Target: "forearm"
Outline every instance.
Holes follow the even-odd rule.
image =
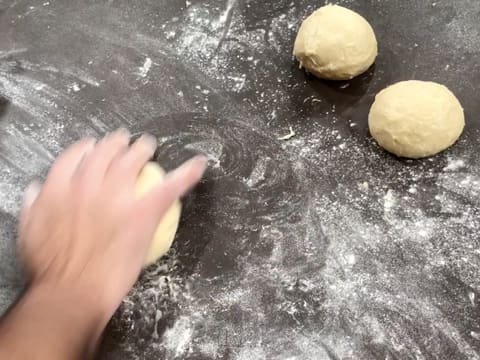
[[[108,321],[109,316],[98,310],[93,298],[94,294],[73,292],[73,289],[60,289],[49,286],[37,286],[29,288],[0,322],[0,358],[16,360],[31,359],[66,360],[79,359],[83,360],[91,358],[95,350],[102,332]]]

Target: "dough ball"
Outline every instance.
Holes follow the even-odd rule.
[[[383,90],[377,95],[369,115],[369,125],[370,133],[383,148],[397,156],[416,159],[434,155],[444,150],[454,144],[462,134],[465,124],[463,108],[458,100],[452,92],[444,86],[433,82],[413,81],[404,81],[393,85]]]
[[[317,10],[304,21],[299,30],[294,47],[294,55],[299,61],[301,66],[320,78],[331,80],[349,80],[366,71],[374,62],[378,52],[375,34],[369,23],[360,15],[353,11],[337,5],[327,5]]]
[[[178,199],[168,210],[158,225],[145,260],[145,267],[153,263],[168,252],[173,242],[178,226],[181,213],[181,204]],[[156,162],[148,162],[138,177],[135,189],[135,195],[138,197],[144,196],[164,179],[165,173],[161,167]]]

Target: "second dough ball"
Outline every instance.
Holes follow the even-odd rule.
[[[173,242],[178,226],[181,213],[181,205],[178,199],[167,211],[159,223],[153,238],[145,260],[145,267],[153,263],[168,252]],[[135,195],[139,197],[147,195],[149,191],[162,182],[165,175],[164,171],[157,163],[149,162],[138,177],[135,189]]]
[[[378,53],[376,36],[369,23],[360,15],[353,11],[337,5],[327,5],[317,10],[304,21],[299,30],[294,47],[294,54],[302,66],[318,77],[329,80],[349,80],[366,71],[374,62]]]
[[[386,150],[400,157],[412,158],[416,159],[434,155],[444,150],[454,144],[462,134],[465,124],[463,108],[453,93],[446,87],[437,83],[420,81],[404,81],[393,85],[380,92],[376,97],[369,114],[369,126],[371,135]]]

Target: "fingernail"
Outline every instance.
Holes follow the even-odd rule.
[[[84,156],[88,155],[89,154],[94,150],[97,143],[97,140],[94,138],[90,138],[86,139],[86,144]]]
[[[130,133],[128,129],[121,127],[123,128],[120,128],[116,131],[119,135],[130,138]]]
[[[144,145],[152,150],[153,153],[156,150],[157,146],[157,141],[155,137],[149,134],[144,134],[140,137],[139,141],[141,141]]]
[[[33,182],[29,184],[24,193],[23,200],[23,205],[26,207],[30,207],[36,199],[40,191],[41,187],[40,183],[36,182],[38,181],[33,181]]]
[[[186,162],[178,168],[171,173],[172,176],[185,176],[193,171],[195,176],[196,177],[201,178],[205,171],[208,165],[208,161],[206,157],[202,155],[197,155],[191,159]]]
[[[95,146],[97,142],[97,139],[93,138],[94,137],[90,137],[85,139],[87,149],[90,148],[96,147]]]
[[[198,167],[198,170],[202,172],[200,173],[203,174],[206,170],[208,166],[208,160],[206,156],[204,155],[198,155],[196,156],[190,160],[192,162],[192,166]]]

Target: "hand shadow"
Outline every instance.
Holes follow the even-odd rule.
[[[307,117],[314,114],[318,114],[318,107],[328,110],[334,105],[338,112],[342,112],[355,106],[365,95],[368,91],[370,83],[375,73],[375,65],[374,65],[363,74],[351,80],[345,81],[335,81],[318,79],[313,75],[300,69],[295,70],[292,79],[292,86],[296,84],[304,84],[297,91],[293,92],[290,99],[292,107],[298,112],[304,113]]]

